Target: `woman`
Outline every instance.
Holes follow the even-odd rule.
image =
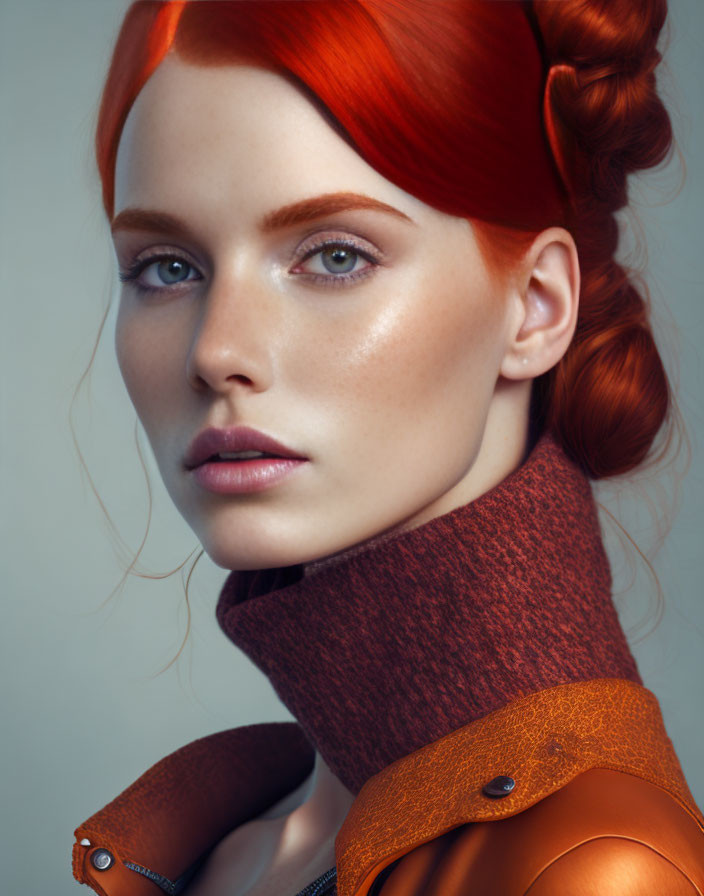
[[[614,213],[626,203],[626,174],[661,162],[671,145],[669,119],[655,92],[656,41],[666,15],[664,2],[435,3],[385,0],[199,2],[137,3],[127,15],[106,83],[97,134],[98,162],[123,285],[116,334],[119,365],[171,497],[215,562],[231,571],[216,609],[223,631],[263,669],[299,723],[248,726],[203,739],[168,757],[77,830],[73,873],[101,894],[368,894],[697,893],[704,888],[704,824],[663,727],[656,699],[643,685],[618,621],[589,480],[625,472],[642,464],[668,415],[669,390],[640,295],[614,259],[618,233]]]

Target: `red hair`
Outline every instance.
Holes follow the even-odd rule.
[[[626,472],[643,461],[670,408],[668,382],[649,327],[646,303],[613,258],[619,235],[614,213],[627,203],[626,175],[664,160],[672,141],[669,118],[655,91],[656,43],[666,15],[666,0],[562,0],[558,2],[507,0],[332,0],[139,0],[129,9],[116,45],[103,94],[96,137],[96,149],[106,213],[113,215],[115,158],[124,122],[141,88],[169,51],[197,65],[255,64],[278,72],[296,83],[368,163],[390,181],[442,212],[471,219],[488,263],[499,274],[519,258],[537,232],[553,224],[568,227],[577,242],[583,281],[576,335],[561,362],[534,383],[533,424],[551,427],[569,455],[594,478]]]

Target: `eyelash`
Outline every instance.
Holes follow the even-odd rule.
[[[310,272],[302,274],[311,282],[334,287],[341,287],[353,281],[369,276],[382,262],[383,256],[374,254],[369,248],[362,248],[354,239],[328,238],[316,243],[307,250],[303,249],[304,254],[301,260],[297,262],[296,267],[328,249],[341,248],[349,251],[368,262],[369,266],[357,271],[338,274],[325,274]]]
[[[183,281],[178,281],[171,285],[164,284],[160,287],[139,283],[138,279],[144,271],[153,265],[166,261],[176,261],[183,262],[193,272],[198,273],[196,267],[189,260],[175,253],[160,252],[142,259],[138,259],[125,269],[119,271],[118,277],[121,282],[132,284],[133,288],[142,293],[158,293],[178,288],[184,283],[188,283],[203,279],[200,275],[195,278]]]
[[[194,282],[202,279],[195,265],[182,256],[175,253],[161,252],[138,260],[119,272],[119,278],[122,283],[129,283],[141,293],[159,293],[179,288],[182,284]],[[300,274],[313,283],[337,288],[359,279],[369,276],[382,262],[382,256],[376,256],[368,249],[361,248],[353,239],[328,238],[317,243],[304,253],[303,257],[296,264],[296,268],[327,249],[342,248],[369,262],[369,266],[357,271],[329,275],[313,272],[304,272]],[[139,283],[139,278],[150,266],[165,261],[180,261],[187,265],[191,272],[198,274],[195,278],[175,282],[171,285],[155,286]]]

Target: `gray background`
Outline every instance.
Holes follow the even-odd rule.
[[[0,672],[3,687],[1,841],[3,893],[9,896],[76,893],[69,868],[73,829],[163,755],[208,732],[251,722],[290,718],[265,680],[221,635],[213,619],[214,602],[225,572],[203,558],[192,580],[193,633],[179,661],[158,675],[175,653],[185,631],[185,607],[179,575],[156,581],[130,578],[121,594],[102,606],[141,540],[147,519],[147,491],[133,441],[134,418],[113,357],[111,312],[88,386],[80,391],[74,411],[79,442],[100,493],[125,542],[121,552],[113,549],[107,525],[79,465],[67,420],[71,396],[89,357],[102,313],[113,289],[112,256],[92,163],[91,141],[99,90],[115,32],[127,3],[117,0],[2,0],[0,7],[0,107],[1,149],[0,276],[2,280],[2,494],[3,597]],[[675,507],[677,477],[668,471],[599,489],[599,495],[643,548],[654,548],[665,516],[675,521],[654,562],[665,595],[665,616],[653,635],[655,590],[641,563],[632,575],[612,526],[608,532],[618,590],[617,602],[646,686],[654,690],[695,799],[704,807],[703,731],[704,641],[702,510],[702,394],[704,386],[700,347],[704,343],[703,154],[704,10],[701,0],[672,0],[668,65],[660,73],[686,166],[685,185],[675,197],[683,170],[677,161],[638,188],[638,217],[647,236],[650,284],[663,346],[692,442],[692,461]],[[143,556],[146,570],[159,573],[175,568],[196,546],[195,539],[170,504],[141,435],[154,490],[152,529]]]

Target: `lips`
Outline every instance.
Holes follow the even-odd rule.
[[[199,433],[188,448],[184,461],[185,469],[193,469],[208,461],[220,461],[218,455],[249,451],[259,451],[271,457],[288,458],[306,460],[307,458],[272,438],[252,428],[245,426],[235,426],[224,429],[209,427]],[[230,459],[233,463],[238,461]],[[244,458],[241,462],[247,462]]]

